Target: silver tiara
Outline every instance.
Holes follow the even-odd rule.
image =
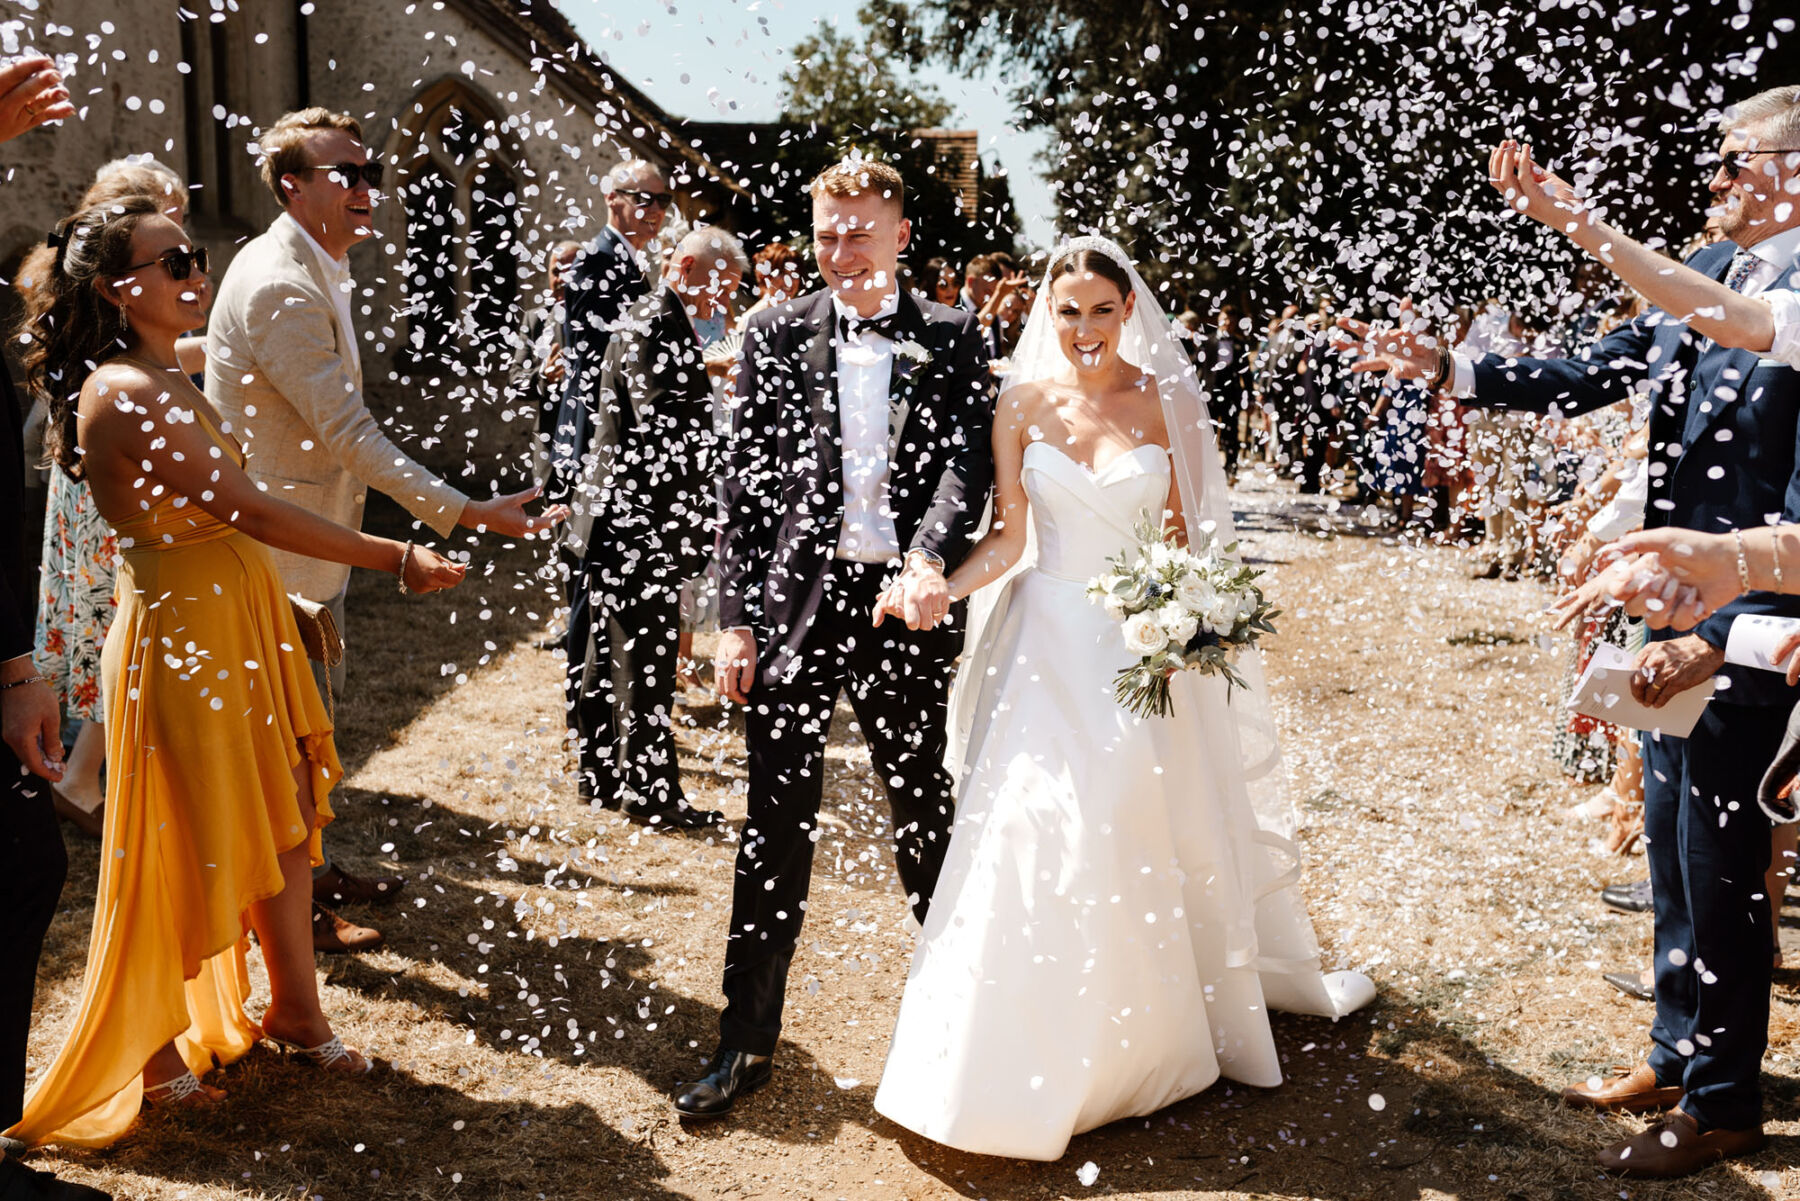
[[[1050,261],[1051,272],[1064,258],[1081,251],[1093,251],[1103,254],[1129,273],[1134,268],[1129,258],[1121,247],[1110,239],[1096,235],[1083,235],[1068,240],[1058,247]]]

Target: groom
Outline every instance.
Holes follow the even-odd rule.
[[[953,785],[945,766],[947,688],[962,639],[960,621],[942,621],[950,607],[945,575],[969,552],[991,487],[992,383],[975,316],[915,298],[898,286],[898,260],[910,237],[900,174],[884,163],[852,159],[825,170],[811,185],[817,262],[827,288],[755,316],[746,332],[733,434],[721,485],[719,690],[746,709],[749,794],[737,863],[723,987],[720,1045],[703,1078],[678,1090],[675,1109],[688,1118],[716,1118],[769,1079],[780,1029],[785,983],[806,906],[830,720],[839,694],[846,691],[891,805],[899,879],[922,922],[948,845]],[[908,622],[872,626],[878,596],[897,571]]]

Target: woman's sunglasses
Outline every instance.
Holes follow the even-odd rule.
[[[155,259],[127,267],[126,271],[136,271],[159,263],[164,268],[173,282],[185,282],[191,278],[195,269],[204,274],[209,274],[209,262],[208,251],[203,247],[186,249],[173,248],[162,253]]]

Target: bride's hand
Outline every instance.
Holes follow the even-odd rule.
[[[897,580],[887,586],[879,596],[872,612],[872,626],[879,627],[887,616],[892,616],[901,620],[905,620],[904,607],[900,584]]]

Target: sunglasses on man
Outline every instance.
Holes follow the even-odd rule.
[[[210,274],[208,252],[204,247],[194,248],[172,248],[163,252],[155,259],[127,267],[127,271],[135,271],[158,264],[164,268],[172,281],[183,282],[190,280],[196,268],[202,274]]]
[[[1779,149],[1771,149],[1752,152],[1739,152],[1724,156],[1721,162],[1721,167],[1728,180],[1736,181],[1744,171],[1748,170],[1752,159],[1763,154],[1794,154],[1800,151]]]
[[[639,207],[648,208],[652,207],[667,208],[673,204],[675,198],[672,192],[656,192],[628,189],[623,189],[622,194],[635,200]]]
[[[321,164],[300,168],[304,172],[325,171],[330,173],[333,182],[346,189],[354,188],[359,178],[371,188],[379,188],[384,175],[384,165],[379,162],[362,163],[344,162],[336,164]]]

